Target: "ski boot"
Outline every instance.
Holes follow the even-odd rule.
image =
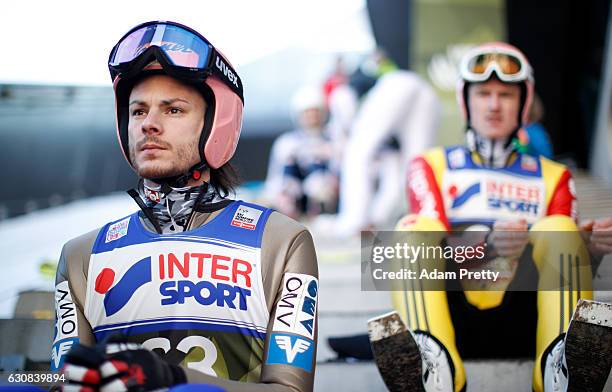
[[[612,305],[595,301],[579,300],[566,334],[561,336],[551,344],[552,349],[542,357],[544,362],[543,367],[544,392],[573,392],[602,391],[609,375],[612,364]]]
[[[398,313],[394,311],[369,320],[368,324],[369,336],[375,361],[383,379],[390,392],[408,391],[423,392],[453,392],[453,370],[446,350],[440,342],[431,335],[425,332],[412,332],[408,330],[400,318]]]

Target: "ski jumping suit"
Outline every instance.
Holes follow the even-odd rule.
[[[57,319],[52,368],[61,368],[64,355],[76,342],[90,346],[113,332],[122,331],[130,340],[158,353],[168,362],[183,366],[189,383],[217,384],[229,391],[311,391],[313,387],[317,334],[318,270],[312,237],[304,227],[283,215],[260,206],[239,201],[224,200],[197,207],[185,232],[175,234],[158,234],[146,229],[141,213],[135,213],[68,242],[63,248],[56,280],[56,301]]]
[[[592,278],[589,257],[578,231],[574,184],[569,171],[565,166],[542,157],[513,153],[505,167],[493,169],[480,166],[479,156],[463,146],[434,149],[414,159],[409,168],[407,187],[411,214],[401,219],[397,226],[397,230],[438,231],[460,231],[474,225],[485,225],[490,228],[496,220],[525,218],[530,226],[529,237],[530,241],[518,263],[518,269],[534,266],[537,287],[548,281],[563,282],[557,290],[538,290],[534,292],[513,292],[507,289],[485,291],[449,290],[429,291],[419,290],[417,282],[392,293],[394,306],[412,330],[427,331],[443,343],[449,353],[455,372],[455,391],[465,389],[465,373],[460,355],[475,346],[493,356],[503,343],[509,347],[522,344],[535,345],[534,390],[542,391],[541,362],[545,351],[567,328],[573,309],[579,298],[592,299]],[[541,234],[548,231],[564,231],[566,241],[550,241],[551,237]],[[533,316],[522,306],[526,303],[531,304]],[[486,334],[492,334],[494,341],[486,341]]]

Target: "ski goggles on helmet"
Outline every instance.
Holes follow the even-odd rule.
[[[212,75],[218,78],[239,96],[243,101],[243,92],[242,83],[237,73],[229,63],[204,37],[194,30],[186,26],[174,22],[162,21],[155,21],[142,24],[135,27],[122,37],[112,50],[109,57],[108,65],[113,83],[118,76],[122,78],[130,78],[140,73],[153,57],[159,61],[165,71],[172,76],[182,79],[201,81]]]
[[[508,48],[499,47],[495,48],[479,48],[470,52],[464,57],[460,67],[461,78],[469,82],[483,82],[491,78],[493,71],[501,81],[510,83],[524,81],[531,78],[531,69],[525,58],[520,52]]]

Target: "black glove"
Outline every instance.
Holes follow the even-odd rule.
[[[185,372],[179,366],[170,364],[162,359],[156,354],[135,343],[128,343],[125,335],[114,335],[93,347],[76,346],[67,355],[64,370],[68,384],[76,384],[105,392],[117,392],[122,391],[137,392],[153,390],[187,382]]]

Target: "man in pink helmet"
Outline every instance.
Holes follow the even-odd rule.
[[[108,63],[115,91],[118,141],[127,161],[140,177],[139,188],[129,192],[141,210],[67,242],[63,249],[56,278],[56,327],[51,368],[63,371],[70,385],[83,390],[129,391],[154,390],[184,383],[214,384],[228,391],[254,391],[269,388],[280,391],[309,391],[313,389],[317,329],[318,271],[312,237],[302,225],[278,213],[260,206],[227,198],[237,181],[229,162],[236,148],[242,124],[243,88],[241,79],[229,61],[196,31],[175,22],[158,21],[141,24],[129,31],[112,50]]]
[[[468,244],[484,250],[478,260],[443,259],[436,266],[449,273],[452,280],[433,283],[421,274],[427,262],[423,256],[410,268],[420,276],[416,280],[404,279],[401,288],[391,293],[396,312],[370,321],[370,335],[374,353],[384,379],[391,390],[438,391],[463,391],[467,382],[462,359],[466,357],[478,358],[535,357],[533,383],[534,391],[601,390],[606,380],[612,360],[611,335],[612,306],[593,301],[591,261],[587,247],[600,255],[610,251],[612,219],[601,219],[578,225],[575,189],[570,170],[560,163],[522,153],[517,133],[526,122],[533,95],[533,71],[524,55],[512,45],[496,42],[480,45],[465,55],[461,64],[457,96],[466,121],[466,145],[433,149],[415,158],[410,165],[407,184],[411,213],[400,220],[396,230],[409,232],[403,239],[424,231],[423,245],[437,247],[443,239],[449,244],[460,235],[473,237]],[[463,274],[469,278],[454,279],[452,273]]]

